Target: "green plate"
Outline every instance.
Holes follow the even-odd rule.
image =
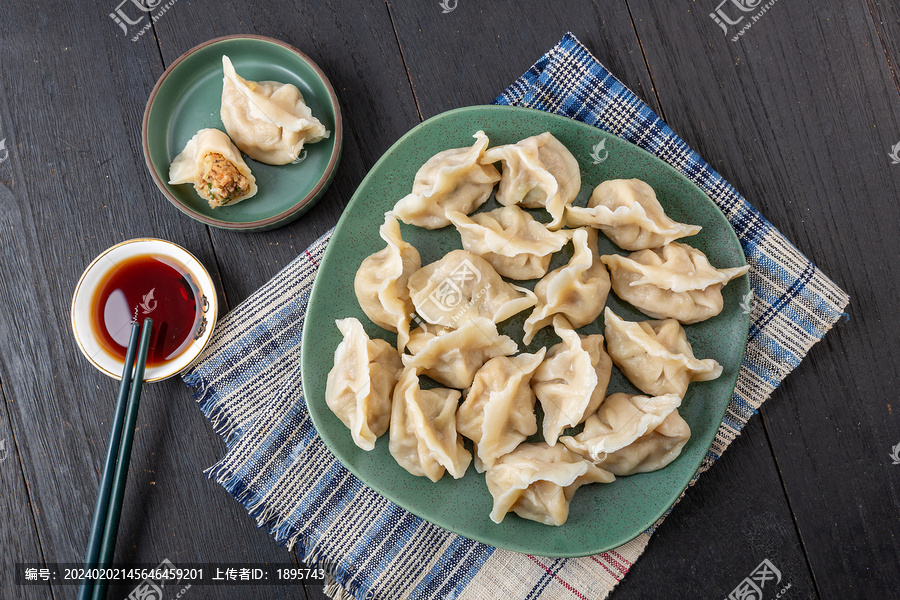
[[[716,381],[691,384],[680,411],[693,433],[679,458],[661,471],[619,478],[612,484],[582,486],[571,503],[568,521],[561,527],[546,526],[509,514],[500,525],[488,518],[493,503],[483,477],[471,465],[466,476],[456,481],[446,474],[438,483],[411,475],[395,463],[388,450],[387,434],[377,441],[375,449],[367,453],[354,445],[349,432],[328,408],[324,400],[326,381],[341,336],[333,321],[338,318],[357,317],[370,335],[394,342],[396,336],[371,323],[359,307],[353,289],[354,274],[363,259],[385,246],[378,233],[385,212],[410,190],[416,170],[432,155],[444,149],[471,145],[473,132],[484,129],[492,145],[511,143],[549,130],[574,154],[582,169],[583,187],[575,203],[584,207],[595,185],[612,178],[641,178],[654,188],[669,217],[704,227],[701,232],[685,241],[705,252],[716,267],[734,267],[746,264],[739,242],[722,213],[701,190],[664,162],[632,144],[583,123],[536,110],[494,106],[475,106],[442,113],[413,128],[389,149],[360,184],[338,224],[323,258],[311,295],[302,342],[302,376],[308,409],[318,432],[337,458],[366,484],[405,509],[453,532],[494,546],[535,555],[565,557],[590,555],[617,547],[645,531],[673,505],[696,472],[717,432],[734,389],[748,333],[749,317],[739,306],[750,289],[747,275],[724,288],[725,308],[718,317],[685,328],[698,358],[715,358],[725,369]],[[420,251],[424,265],[461,246],[459,235],[452,226],[434,232],[401,224],[403,237]],[[624,318],[637,321],[648,318],[611,294],[607,305]],[[500,325],[501,331],[521,344],[525,312]],[[638,392],[616,368],[607,392]],[[559,340],[545,328],[526,349],[529,353]],[[624,253],[601,234],[599,246],[600,254]],[[550,269],[569,261],[571,245],[555,256]],[[584,333],[603,332],[602,319],[580,330]],[[497,206],[493,198],[480,210],[489,210]],[[606,152],[592,149],[604,139]],[[547,216],[541,211],[531,211],[537,217]]]
[[[331,84],[316,64],[300,51],[280,41],[260,36],[238,35],[210,40],[190,50],[174,62],[159,79],[147,102],[142,125],[142,143],[146,163],[156,184],[170,202],[190,217],[216,227],[241,230],[267,230],[287,224],[308,210],[322,195],[332,180],[341,153],[342,125],[339,105]],[[306,158],[297,164],[269,165],[244,157],[256,178],[259,191],[255,196],[238,204],[212,209],[194,190],[190,184],[168,185],[169,164],[199,129],[213,128],[225,131],[220,115],[223,73],[222,54],[230,57],[239,75],[253,81],[268,80],[289,83],[298,87],[311,111],[331,133],[330,137],[314,144],[305,145]]]

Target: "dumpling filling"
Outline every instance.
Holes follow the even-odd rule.
[[[217,152],[207,152],[201,160],[200,171],[200,179],[193,185],[198,193],[207,200],[211,208],[227,205],[245,196],[250,191],[250,180],[241,172],[236,165]]]

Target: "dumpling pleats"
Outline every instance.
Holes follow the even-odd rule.
[[[488,144],[488,139],[482,130],[474,134],[476,141],[473,146],[466,148],[456,148],[440,152],[429,159],[416,173],[411,193],[398,201],[393,210],[404,223],[430,229],[438,229],[451,224],[446,215],[447,211],[456,211],[466,214],[473,212],[487,200],[501,175],[493,165],[484,165],[479,162]]]
[[[372,450],[376,439],[387,431],[391,415],[391,396],[402,366],[399,355],[396,350],[383,340],[368,338],[360,322],[353,317],[335,321],[344,338],[335,351],[334,364],[327,377],[326,388],[326,404],[350,431],[355,444],[364,450]]]
[[[594,189],[587,207],[567,207],[566,212],[566,225],[570,227],[590,226],[601,230],[618,246],[627,250],[639,250],[659,247],[680,238],[696,234],[701,230],[700,226],[677,223],[666,215],[651,186],[638,179],[617,179],[603,182]]]
[[[410,275],[421,268],[421,260],[417,249],[402,239],[398,220],[390,213],[385,213],[385,223],[380,227],[380,235],[387,244],[385,248],[364,259],[356,273],[354,281],[354,288],[359,304],[367,316],[376,324],[388,330],[398,332],[397,347],[400,352],[404,349],[409,338],[410,322],[414,309],[407,285]]]

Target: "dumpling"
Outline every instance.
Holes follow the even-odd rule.
[[[541,349],[537,354],[521,354],[511,358],[503,356],[491,359],[477,372],[457,415],[457,428],[460,433],[474,442],[476,450],[475,465],[479,473],[490,467],[500,457],[514,449],[529,436],[537,432],[537,422],[534,412],[535,396],[529,382],[544,357],[545,350]]]
[[[466,148],[456,148],[440,152],[429,159],[416,173],[411,193],[398,201],[393,210],[404,223],[437,230],[450,224],[445,212],[456,211],[468,214],[474,211],[488,199],[501,174],[491,165],[484,165],[479,162],[488,144],[488,139],[482,130],[474,134],[476,141],[473,146]]]
[[[618,476],[623,476],[654,471],[665,467],[677,458],[688,441],[691,434],[689,426],[675,409],[656,428],[646,433],[624,448],[608,454],[598,465]]]
[[[602,335],[579,335],[562,315],[556,315],[553,321],[554,331],[563,340],[551,348],[532,378],[531,384],[544,412],[542,427],[544,439],[550,446],[554,446],[559,436],[565,428],[577,425],[596,411],[604,400],[612,369],[612,361],[603,346],[604,339]]]
[[[402,366],[400,357],[396,349],[383,340],[368,338],[360,322],[353,317],[335,321],[344,338],[335,351],[334,365],[326,378],[326,404],[350,431],[355,444],[364,450],[373,450],[376,438],[387,431],[391,415],[391,396]]]
[[[683,327],[675,320],[632,322],[623,320],[607,308],[605,312],[605,329],[607,346],[610,357],[632,384],[645,393],[651,395],[674,394],[683,398],[690,383],[696,381],[708,381],[718,378],[722,372],[722,366],[713,359],[696,359]]]
[[[601,463],[607,455],[629,446],[642,436],[658,427],[681,403],[681,399],[676,393],[653,397],[616,393],[606,398],[596,413],[586,419],[583,431],[575,436],[562,436],[559,441],[572,451],[579,454],[597,464]]]
[[[456,413],[461,395],[460,391],[443,388],[424,390],[420,388],[418,376],[414,368],[404,368],[394,391],[390,425],[389,451],[400,466],[415,476],[424,476],[436,483],[447,470],[456,480],[463,476],[472,459],[471,454],[464,448],[462,439],[456,431]]]
[[[490,519],[499,524],[511,510],[523,518],[554,526],[561,526],[567,521],[570,503],[577,489],[588,483],[610,483],[616,479],[612,473],[591,463],[560,445],[551,447],[544,443],[522,444],[512,452],[499,459],[486,473],[485,480],[494,501]]]
[[[527,208],[545,208],[552,218],[549,229],[556,230],[562,227],[566,209],[578,195],[581,187],[580,167],[571,152],[550,133],[546,132],[522,140],[515,144],[499,146],[487,150],[481,160],[484,165],[502,161],[503,170],[496,198],[503,206],[521,205]]]
[[[613,290],[617,296],[649,316],[660,319],[673,318],[685,324],[696,323],[718,315],[722,311],[724,303],[721,291],[726,283],[745,274],[749,270],[749,266],[721,269],[712,266],[703,252],[685,244],[673,242],[661,248],[635,252],[626,257],[618,255],[605,255],[600,258],[609,268]]]
[[[228,134],[239,149],[252,158],[266,164],[281,165],[289,163],[297,159],[305,143],[313,143],[329,137],[330,133],[312,113],[298,88],[291,84],[268,81],[257,82],[245,80],[237,74],[228,56],[223,55],[223,87],[220,112],[222,121]]]
[[[537,297],[537,305],[524,324],[524,344],[530,344],[538,330],[551,324],[554,314],[564,314],[574,328],[580,328],[594,321],[603,310],[610,288],[610,278],[597,252],[597,231],[590,228],[581,228],[571,233],[575,252],[568,264],[550,272],[536,284],[534,291]]]
[[[700,226],[677,223],[666,215],[651,186],[638,179],[617,179],[603,182],[595,188],[586,207],[568,207],[566,211],[566,225],[570,227],[590,226],[600,229],[619,247],[631,251],[660,247],[674,240],[695,234],[702,230]]]
[[[489,319],[479,317],[462,325],[459,329],[451,330],[445,333],[435,334],[419,328],[412,333],[408,347],[413,356],[404,355],[402,359],[405,367],[414,367],[421,373],[450,388],[464,389],[472,385],[476,372],[489,360],[495,357],[513,355],[518,349],[517,343],[507,336],[499,334],[496,325]]]
[[[175,185],[187,183],[191,183],[200,197],[207,201],[211,208],[238,203],[255,195],[258,190],[255,178],[238,150],[225,133],[215,129],[202,129],[195,134],[171,163],[169,173],[169,184]]]
[[[480,257],[464,250],[453,250],[441,259],[424,267],[410,276],[408,283],[410,294],[417,313],[428,323],[456,328],[469,321],[482,316],[498,323],[536,304],[537,298],[530,290],[505,282],[489,263]]]
[[[410,275],[421,268],[421,261],[419,253],[414,246],[402,240],[399,224],[391,212],[385,214],[385,221],[379,231],[388,246],[363,260],[355,275],[354,288],[359,304],[367,316],[376,324],[384,328],[398,333],[397,347],[401,352],[405,347],[409,337],[410,320],[414,310],[407,285]]]
[[[517,280],[537,279],[546,274],[552,255],[567,243],[569,236],[564,232],[552,232],[526,212],[516,206],[506,206],[487,212],[474,214],[470,217],[458,212],[448,212],[447,217],[459,231],[464,249],[480,256],[489,262],[500,275]]]

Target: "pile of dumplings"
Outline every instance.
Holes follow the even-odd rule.
[[[326,404],[349,429],[356,446],[371,451],[378,437],[389,431],[389,452],[407,472],[436,482],[447,472],[460,479],[473,459],[494,500],[490,518],[499,524],[508,513],[556,527],[566,522],[572,497],[580,486],[663,468],[677,458],[692,432],[678,411],[690,383],[718,378],[723,368],[713,359],[696,359],[682,325],[709,319],[723,311],[722,287],[749,268],[716,269],[702,252],[676,240],[696,234],[701,227],[678,223],[666,216],[651,186],[637,179],[604,181],[594,190],[587,207],[571,206],[581,187],[580,166],[567,148],[548,132],[489,150],[487,135],[478,130],[474,146],[441,151],[419,168],[410,194],[400,199],[386,216],[379,233],[387,246],[363,260],[353,282],[360,306],[373,323],[398,335],[396,347],[381,339],[370,339],[356,318],[335,321],[342,335],[326,385]],[[402,239],[399,221],[432,230],[452,225],[459,231],[463,247],[424,267],[417,249]],[[529,345],[538,331],[551,326],[561,342],[533,353],[519,353],[518,343],[498,330],[497,324],[528,309],[522,340]],[[609,290],[655,320],[628,322],[605,307]],[[644,395],[606,392],[614,364]],[[599,231],[632,254],[599,256],[597,245]],[[571,243],[574,250],[568,263],[548,273],[551,256]],[[583,335],[577,331],[602,315],[606,334]],[[495,189],[500,208],[475,214]],[[551,218],[546,226],[522,208],[546,210]],[[535,403],[542,407],[541,442],[528,442],[538,431]],[[513,282],[538,279],[532,290]],[[580,434],[564,435],[566,430],[584,423]],[[441,387],[422,386],[425,376]]]
[[[297,87],[291,84],[268,81],[248,81],[237,74],[229,57],[223,55],[223,87],[220,115],[227,134],[212,128],[202,129],[192,137],[170,165],[169,183],[173,185],[191,183],[200,197],[207,201],[211,208],[235,204],[254,196],[258,190],[255,177],[241,155],[241,151],[254,160],[271,165],[284,165],[297,160],[305,144],[318,142],[330,136],[330,132],[312,114]]]

